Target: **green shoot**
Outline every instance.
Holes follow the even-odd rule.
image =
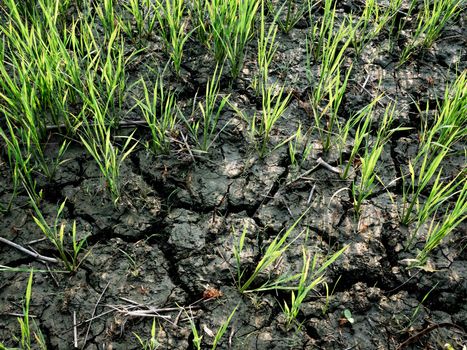
[[[400,64],[404,63],[421,47],[429,47],[436,41],[447,22],[454,19],[462,11],[462,0],[438,0],[436,1],[424,0],[422,9],[417,18],[417,27],[412,37],[401,53]]]
[[[250,127],[252,135],[259,138],[259,143],[258,150],[261,157],[265,156],[267,152],[272,130],[277,121],[282,117],[291,99],[291,92],[284,96],[284,87],[280,88],[277,93],[275,86],[266,87],[262,86],[262,109],[259,122],[259,127],[256,126],[257,120],[256,114],[250,122]]]
[[[240,292],[244,293],[248,291],[251,286],[261,273],[265,272],[272,264],[278,260],[294,241],[302,235],[303,231],[298,234],[291,242],[287,243],[289,237],[305,215],[309,209],[308,209],[281,235],[279,234],[268,246],[263,256],[257,264],[251,276],[244,282],[242,282],[245,271],[241,269],[240,254],[243,248],[245,237],[247,232],[245,227],[240,238],[240,240],[234,248],[233,252],[237,263],[237,285]],[[263,286],[258,288],[261,289]]]
[[[193,111],[191,120],[186,120],[187,126],[193,138],[198,145],[201,151],[207,152],[223,130],[217,131],[217,126],[219,118],[225,106],[228,102],[230,95],[222,96],[219,103],[218,101],[220,96],[220,81],[222,74],[222,70],[217,67],[212,76],[207,83],[205,92],[204,103],[198,101],[198,109],[201,116],[201,119],[194,118],[196,101],[197,100],[196,95],[193,104]],[[201,138],[199,137],[199,133],[201,133]]]
[[[309,1],[302,3],[298,3],[294,0],[287,0],[281,4],[281,2],[277,3],[273,0],[266,0],[268,8],[270,13],[276,13],[277,23],[281,30],[285,33],[289,33],[292,28],[301,20],[308,8],[307,3]],[[280,8],[277,7],[280,6]]]
[[[464,176],[462,189],[458,195],[458,198],[453,208],[448,208],[441,223],[437,223],[433,228],[434,218],[431,224],[426,242],[422,250],[418,253],[417,258],[418,262],[422,265],[425,263],[429,253],[439,245],[446,236],[452,232],[463,222],[467,219],[467,182]]]
[[[224,62],[225,57],[229,59],[231,67],[231,75],[233,79],[237,78],[243,65],[246,45],[253,35],[253,28],[255,18],[260,2],[256,0],[240,0],[236,1],[216,0],[211,0],[205,3],[213,39],[213,49],[215,57],[218,63]]]
[[[142,78],[141,83],[144,94],[144,99],[136,101],[139,108],[151,131],[151,139],[149,142],[150,147],[155,154],[163,153],[167,154],[170,149],[170,141],[169,137],[177,122],[177,114],[175,94],[170,91],[166,91],[163,82],[163,78],[161,75],[155,82],[151,98],[145,82]]]
[[[64,208],[66,201],[63,201],[59,208],[54,222],[52,226],[49,225],[43,216],[41,211],[32,197],[30,202],[33,207],[36,216],[32,216],[36,224],[41,230],[45,236],[53,245],[57,251],[59,257],[68,271],[75,272],[90,252],[89,250],[80,260],[79,256],[86,241],[86,237],[80,240],[77,239],[76,221],[73,221],[71,229],[72,250],[70,252],[65,246],[65,233],[66,223],[59,223],[60,218]]]
[[[277,45],[275,42],[277,31],[277,25],[273,22],[269,27],[267,33],[265,27],[266,17],[264,13],[264,2],[261,7],[260,22],[260,29],[257,41],[257,62],[258,72],[253,82],[253,86],[259,95],[262,93],[262,89],[268,86],[269,67],[272,61],[274,55],[277,49]]]
[[[213,344],[211,349],[213,350],[217,349],[217,347],[221,339],[225,333],[234,315],[237,310],[238,306],[237,305],[226,320],[221,326],[217,332],[214,338]]]
[[[183,19],[185,8],[183,0],[156,0],[156,7],[155,12],[159,25],[159,31],[165,43],[166,48],[169,53],[174,65],[175,73],[180,74],[183,52],[183,48],[191,33],[192,32],[186,33],[186,21]]]
[[[140,344],[142,349],[145,350],[153,350],[158,349],[161,345],[158,341],[156,337],[156,320],[154,317],[152,324],[151,331],[151,335],[150,339],[146,340],[143,340],[138,334],[134,333],[133,332],[134,335],[137,339]]]

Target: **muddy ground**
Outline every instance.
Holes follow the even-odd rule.
[[[317,138],[310,156],[298,167],[292,165],[287,148],[283,146],[261,159],[250,142],[246,123],[228,108],[221,117],[220,126],[228,124],[208,154],[195,154],[194,159],[183,145],[175,142],[170,156],[155,156],[141,146],[122,166],[122,198],[115,209],[96,164],[81,146],[73,143],[52,183],[38,180],[44,196],[42,208],[47,218],[53,220],[59,203],[67,199],[64,217],[68,222],[76,221],[80,237],[88,236],[86,251],[91,251],[75,274],[60,273],[60,265],[46,265],[6,245],[0,245],[0,265],[13,268],[38,269],[34,276],[30,313],[45,337],[48,349],[72,349],[74,340],[73,314],[76,314],[78,347],[86,349],[141,349],[134,334],[148,340],[154,316],[157,324],[156,337],[161,349],[193,349],[193,335],[187,316],[191,317],[202,336],[202,348],[211,348],[216,332],[235,308],[235,314],[218,348],[229,349],[443,349],[448,342],[455,350],[467,345],[467,279],[465,224],[430,255],[428,269],[407,269],[407,263],[423,245],[423,231],[412,251],[404,248],[410,230],[399,223],[402,190],[400,181],[394,182],[416,151],[420,117],[414,102],[436,108],[436,97],[443,97],[444,85],[455,77],[454,67],[461,71],[467,68],[466,17],[465,11],[454,23],[450,23],[432,48],[421,52],[403,66],[398,66],[399,45],[393,46],[389,34],[385,32],[368,44],[359,57],[349,50],[346,64],[353,60],[354,66],[340,117],[344,120],[381,92],[397,102],[397,123],[416,129],[395,134],[386,147],[378,171],[388,188],[380,188],[365,202],[359,220],[355,215],[349,190],[341,190],[351,184],[315,162],[320,157],[333,166],[338,166],[337,151],[323,152]],[[285,301],[290,302],[290,293],[282,291],[239,293],[236,283],[236,264],[232,250],[245,226],[247,235],[241,258],[242,267],[251,272],[268,243],[291,224],[310,206],[296,232],[308,227],[308,233],[295,241],[269,275],[261,275],[255,286],[281,273],[299,271],[302,261],[302,246],[321,258],[349,244],[349,248],[327,271],[328,298],[323,284],[312,292],[302,305],[295,324],[287,326],[282,310]],[[293,99],[275,131],[272,142],[277,144],[295,131],[299,123],[310,127],[313,122],[304,106],[309,90],[306,74],[304,38],[311,23],[303,19],[289,34],[278,33],[279,48],[272,68],[271,79],[281,81],[295,91]],[[22,312],[22,302],[29,274],[25,272],[0,271],[0,342],[7,346],[16,346],[19,326],[15,315]],[[209,52],[196,42],[188,42],[181,78],[170,76],[166,80],[178,93],[180,104],[189,103],[198,89],[202,92],[214,66]],[[42,237],[32,218],[25,193],[19,193],[11,211],[1,215],[0,235],[23,246]],[[249,87],[254,72],[255,44],[252,40],[241,76],[230,86],[227,74],[223,82],[223,92],[232,94],[230,99],[249,114],[262,104]],[[155,57],[164,62],[168,59],[154,35],[138,62],[128,73],[130,82],[149,75],[147,65],[156,67]],[[0,164],[0,193],[2,203],[9,200],[12,190],[10,174],[5,156]],[[50,242],[41,241],[30,246],[45,255],[54,256]],[[339,15],[360,8],[360,3],[343,1],[338,6]],[[459,156],[446,165],[454,173],[464,166],[464,158]],[[134,109],[124,116],[129,120],[142,120]],[[141,127],[136,135],[147,140],[147,130]],[[343,314],[348,308],[355,322],[351,324]],[[403,45],[404,34],[397,43]]]

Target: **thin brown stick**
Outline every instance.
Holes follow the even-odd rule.
[[[41,255],[41,254],[34,252],[19,245],[5,238],[1,237],[0,238],[0,242],[2,242],[15,248],[22,252],[35,258],[39,260],[40,260],[53,263],[58,263],[57,259]]]
[[[431,325],[412,336],[406,340],[397,347],[397,350],[401,350],[408,345],[416,341],[423,336],[428,333],[438,328],[448,327],[449,328],[455,328],[459,330],[463,333],[465,333],[465,332],[462,327],[459,326],[455,324],[447,322],[443,322],[445,323],[433,324]]]

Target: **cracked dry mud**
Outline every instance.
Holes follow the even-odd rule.
[[[292,166],[286,147],[279,148],[263,159],[259,158],[248,139],[245,123],[228,110],[221,118],[221,127],[228,124],[209,153],[193,161],[187,153],[176,153],[170,157],[157,157],[142,148],[135,152],[122,166],[122,197],[117,209],[112,204],[96,165],[77,143],[71,146],[53,183],[41,183],[44,197],[41,208],[47,218],[53,219],[59,203],[67,199],[64,217],[69,222],[76,220],[80,237],[88,236],[86,248],[90,253],[75,274],[35,272],[30,313],[44,335],[49,349],[73,349],[73,313],[76,313],[79,347],[86,349],[139,349],[135,334],[149,339],[153,315],[157,316],[156,337],[162,349],[193,349],[193,336],[187,316],[192,317],[203,338],[203,349],[212,347],[215,333],[236,307],[236,312],[220,344],[219,349],[396,349],[412,336],[414,341],[403,346],[407,349],[441,349],[447,342],[460,349],[466,344],[467,314],[467,254],[465,250],[465,223],[429,257],[433,270],[407,269],[406,261],[416,253],[403,248],[409,231],[398,222],[401,200],[400,182],[390,182],[401,175],[408,158],[416,152],[416,131],[395,134],[385,148],[378,170],[387,188],[380,188],[363,204],[360,219],[355,218],[350,192],[342,189],[349,185],[323,166],[314,168],[319,157],[337,166],[338,150],[323,153],[318,142],[300,168]],[[445,82],[453,80],[454,72],[448,68],[458,64],[458,72],[467,68],[465,12],[444,33],[445,38],[404,66],[398,67],[386,35],[371,42],[355,62],[341,117],[343,119],[369,102],[382,90],[397,101],[398,123],[415,128],[418,114],[413,100],[436,106],[436,97],[441,97]],[[326,272],[329,298],[323,286],[312,292],[302,305],[296,325],[288,328],[281,308],[291,293],[272,291],[241,294],[236,286],[236,265],[233,248],[245,227],[247,232],[241,257],[242,267],[251,273],[267,245],[283,230],[291,226],[308,207],[308,212],[295,232],[308,227],[308,234],[294,241],[274,269],[258,277],[255,286],[286,272],[298,272],[302,263],[302,246],[321,257],[349,244],[348,248]],[[304,37],[309,24],[300,22],[289,34],[278,33],[279,47],[272,79],[287,80],[298,96],[306,98],[307,90]],[[18,335],[18,323],[14,315],[20,312],[29,273],[0,272],[0,341],[7,346],[14,344],[13,335]],[[203,86],[213,70],[207,51],[196,43],[189,43],[183,68],[189,84],[171,78],[181,101],[189,102],[198,88]],[[24,246],[42,236],[26,205],[27,197],[20,193],[14,202],[14,210],[1,216],[0,235]],[[253,113],[260,102],[248,87],[253,73],[254,40],[241,77],[230,88],[226,77],[225,89],[239,106]],[[312,122],[299,98],[295,98],[278,124],[272,139],[277,143],[294,133],[299,122],[308,127]],[[5,245],[0,245],[0,265],[48,270],[44,264]],[[6,162],[0,162],[0,197],[5,202],[13,190]],[[32,246],[45,255],[54,256],[50,243],[41,240]],[[445,166],[454,173],[464,166],[464,157],[458,157]],[[129,78],[136,80],[147,71],[143,64],[133,68]],[[222,294],[212,300],[202,297],[207,289],[219,290]],[[338,8],[341,13],[350,10],[352,1],[342,1]],[[354,323],[350,324],[343,315],[346,308],[351,311]],[[417,337],[420,332],[433,324],[443,325]],[[140,120],[133,110],[128,116]],[[141,129],[138,136],[145,137],[145,130]],[[451,33],[461,33],[454,40]]]

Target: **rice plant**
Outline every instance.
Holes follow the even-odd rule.
[[[324,16],[322,20],[321,25],[317,24],[313,27],[311,37],[307,39],[306,43],[307,57],[307,66],[311,72],[312,58],[320,62],[320,70],[318,82],[314,86],[310,98],[310,103],[316,127],[322,141],[324,150],[327,151],[331,146],[331,140],[337,120],[338,112],[344,96],[352,67],[347,68],[346,73],[342,67],[345,59],[344,53],[351,42],[353,34],[348,29],[347,25],[342,22],[337,31],[338,32],[334,32],[335,8],[331,11],[331,1],[327,0],[325,2]],[[313,78],[309,76],[310,83],[314,83]],[[345,44],[340,44],[342,40]]]
[[[129,136],[123,138],[125,141],[120,149],[113,141],[113,130],[112,123],[106,118],[109,108],[113,101],[113,95],[108,96],[102,103],[102,98],[94,85],[95,78],[94,73],[89,72],[87,79],[88,94],[85,98],[85,103],[81,112],[83,116],[79,117],[84,120],[82,130],[79,136],[82,143],[91,156],[93,157],[106,181],[106,186],[109,190],[112,196],[115,206],[120,196],[120,168],[123,162],[132,152],[138,143],[133,140],[133,135],[136,130]],[[87,114],[94,116],[92,122],[88,122]]]
[[[214,337],[213,346],[212,344],[211,350],[213,350],[217,349],[217,347],[221,339],[225,333],[231,321],[237,310],[238,306],[236,306],[225,321],[223,322],[221,326],[216,333]]]
[[[350,155],[348,160],[341,175],[341,179],[348,179],[350,168],[354,163],[363,143],[368,137],[371,127],[373,119],[373,113],[375,105],[381,100],[381,96],[378,96],[369,104],[363,108],[350,118],[348,120],[340,131],[339,134],[341,140],[340,144],[344,146],[346,144],[350,131],[356,127],[354,134],[354,139]],[[343,163],[343,158],[342,160],[343,153],[341,149],[340,154],[340,162]]]
[[[253,36],[254,22],[260,3],[258,0],[240,0],[236,1],[222,0],[210,0],[205,3],[209,26],[209,31],[212,36],[212,48],[215,58],[218,63],[222,63],[226,57],[230,61],[231,77],[237,78],[243,65],[246,46],[249,41]]]
[[[265,0],[270,13],[276,14],[277,20],[277,24],[284,33],[289,33],[292,28],[301,20],[308,9],[308,1],[302,3],[298,1],[292,0],[287,0],[283,2],[278,2],[274,0]]]
[[[34,175],[35,164],[33,162],[31,158],[32,157],[31,153],[24,149],[22,145],[22,140],[17,137],[15,129],[7,117],[6,120],[9,133],[6,132],[0,127],[0,135],[4,141],[6,146],[8,159],[10,167],[12,170],[12,176],[15,195],[21,184],[25,184],[30,190],[36,200],[39,197],[36,191],[36,181]]]
[[[307,214],[308,210],[307,210],[282,234],[280,234],[269,244],[260,260],[258,262],[253,272],[248,279],[244,281],[246,271],[241,268],[241,262],[240,255],[243,249],[245,238],[247,233],[247,229],[245,226],[238,242],[234,245],[233,250],[234,257],[237,265],[236,282],[238,288],[240,292],[244,293],[251,290],[249,289],[261,273],[265,272],[269,267],[281,257],[294,241],[298,239],[303,234],[304,230],[297,234],[291,241],[287,242],[292,233],[303,218]],[[259,287],[253,289],[255,290],[261,290],[267,287],[267,285],[263,285]]]
[[[117,18],[115,12],[115,7],[114,0],[103,0],[100,5],[95,5],[95,11],[101,23],[104,30],[106,41],[110,38],[117,28],[117,22],[118,24]]]
[[[366,136],[366,143],[363,156],[359,158],[361,163],[360,170],[360,177],[359,181],[353,181],[351,189],[354,200],[354,209],[358,216],[360,212],[362,202],[372,194],[376,185],[375,182],[378,178],[375,171],[382,152],[385,145],[393,133],[402,129],[400,128],[391,128],[394,120],[395,104],[388,104],[385,109],[383,118],[381,124],[378,129],[374,142],[371,145],[369,136]]]
[[[425,263],[429,253],[434,249],[452,232],[467,219],[467,181],[465,177],[461,180],[463,183],[463,187],[458,193],[457,199],[453,207],[451,206],[447,209],[441,222],[434,225],[434,218],[431,223],[426,241],[424,246],[417,256],[418,263],[423,265]]]
[[[151,336],[148,340],[143,340],[138,334],[134,333],[133,333],[136,338],[141,346],[141,349],[146,350],[153,350],[158,349],[161,345],[158,341],[156,337],[156,319],[154,318],[152,323],[151,330],[150,332]]]
[[[261,7],[260,20],[260,27],[257,42],[257,67],[258,71],[253,83],[253,87],[259,96],[261,94],[263,87],[269,86],[268,85],[269,68],[277,48],[277,43],[275,43],[277,28],[275,21],[270,25],[266,33],[266,17],[264,11],[264,2]]]
[[[188,127],[193,138],[198,145],[201,151],[206,152],[209,150],[222,131],[222,129],[218,132],[217,127],[219,118],[224,108],[228,102],[229,96],[220,96],[220,80],[222,76],[222,69],[216,68],[210,80],[208,80],[205,91],[204,102],[198,101],[197,105],[201,118],[193,118],[189,121],[186,121]],[[197,100],[195,96],[194,106]],[[194,116],[195,112],[191,114]],[[193,109],[196,110],[195,106]]]
[[[446,87],[444,101],[440,104],[433,123],[430,127],[426,120],[422,125],[418,154],[409,163],[409,175],[403,177],[403,199],[404,203],[401,222],[407,225],[416,220],[421,224],[429,215],[423,214],[427,210],[431,213],[450,197],[454,190],[456,182],[444,183],[441,179],[443,161],[450,155],[453,144],[466,138],[467,112],[467,88],[465,83],[467,74],[463,72],[454,83]],[[420,212],[420,197],[434,181],[436,186],[431,189],[428,199]]]
[[[159,25],[159,31],[163,39],[168,52],[174,65],[175,73],[180,74],[184,45],[189,38],[192,32],[187,32],[187,21],[184,19],[185,7],[183,0],[156,0],[155,14]]]
[[[30,202],[34,210],[35,214],[33,217],[34,221],[48,240],[52,243],[58,254],[58,256],[68,271],[75,272],[90,252],[89,251],[80,258],[82,252],[83,246],[86,242],[86,238],[78,239],[77,234],[76,221],[73,221],[71,228],[71,234],[72,250],[66,248],[65,236],[66,224],[63,222],[59,223],[63,211],[66,203],[66,201],[62,202],[57,211],[57,214],[53,224],[49,225],[38,206],[34,197],[32,197],[28,189],[28,193],[30,196]]]
[[[256,127],[256,115],[251,124],[253,135],[259,136],[259,152],[260,156],[264,156],[267,152],[272,130],[277,121],[279,120],[285,111],[291,99],[291,91],[286,96],[284,93],[284,87],[280,88],[278,92],[276,92],[276,86],[264,87],[263,85],[262,92],[262,109],[259,122],[259,128]]]
[[[400,59],[400,65],[405,62],[421,47],[429,48],[438,38],[441,32],[447,23],[452,20],[455,19],[462,9],[462,0],[438,0],[432,1],[428,0],[424,0],[422,8],[417,17],[417,26],[414,33],[402,51]]]
[[[21,349],[26,349],[28,350],[37,348],[41,350],[46,350],[47,348],[45,340],[43,335],[40,329],[33,320],[30,316],[30,306],[32,295],[33,273],[33,269],[31,269],[29,275],[28,281],[23,302],[23,313],[22,317],[18,317],[17,320],[20,326],[20,338],[18,339]],[[0,349],[7,349],[0,342]],[[32,319],[32,325],[30,324]]]
[[[151,138],[149,142],[149,146],[155,154],[163,153],[167,154],[170,149],[170,134],[174,129],[177,123],[177,118],[178,112],[176,104],[175,93],[166,90],[163,83],[163,77],[162,75],[157,78],[152,91],[152,98],[150,95],[146,84],[144,80],[141,80],[141,84],[143,89],[144,98],[136,101],[137,105],[149,127],[151,134]]]
[[[155,11],[155,7],[152,0],[130,0],[126,3],[121,4],[126,10],[130,14],[134,24],[129,21],[125,21],[125,19],[121,18],[120,22],[126,34],[141,41],[144,38],[148,36],[152,32],[156,25],[157,17],[154,12]]]
[[[319,268],[317,267],[318,263],[318,257],[316,254],[311,261],[311,256],[303,246],[302,250],[303,260],[301,272],[296,277],[298,278],[298,282],[297,286],[292,286],[291,297],[290,304],[284,301],[283,311],[286,317],[288,326],[295,322],[299,313],[302,304],[308,296],[310,292],[314,290],[319,285],[324,283],[324,274],[328,267],[337,260],[342,253],[349,247],[345,245],[345,247],[334,253],[323,262]],[[284,286],[280,286],[281,289],[285,289]]]

